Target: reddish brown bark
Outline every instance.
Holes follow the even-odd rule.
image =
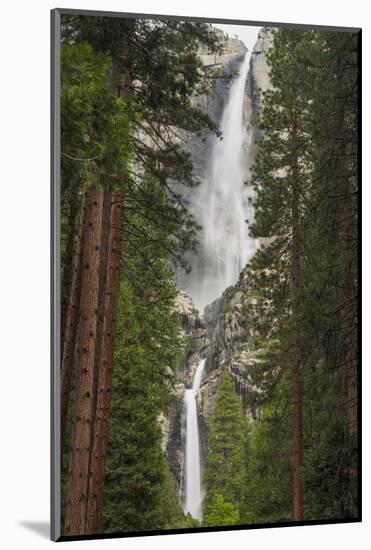
[[[92,534],[102,532],[103,495],[106,465],[106,456],[111,400],[113,360],[115,347],[116,326],[120,281],[120,269],[122,250],[122,240],[123,206],[124,196],[122,191],[112,192],[107,191],[110,201],[110,215],[106,217],[109,222],[108,253],[105,257],[102,249],[101,265],[106,265],[106,278],[101,282],[104,299],[102,320],[104,325],[100,325],[101,334],[98,340],[98,346],[96,361],[97,383],[95,409],[90,462],[89,487],[87,504],[85,532]],[[119,97],[127,98],[131,92],[132,86],[131,74],[127,68],[122,74],[118,65],[114,60],[112,69],[119,82],[117,93]]]
[[[294,338],[293,377],[293,398],[294,422],[294,520],[299,521],[303,520],[303,485],[302,476],[303,454],[303,387],[302,364],[302,351],[300,317],[300,252],[299,229],[299,190],[298,181],[299,173],[297,162],[293,162],[292,171],[293,180],[292,197],[292,282],[293,302]]]
[[[95,365],[95,380],[97,380],[101,361],[101,351],[103,335],[103,328],[105,311],[104,310],[105,297],[107,281],[107,269],[110,229],[110,221],[112,198],[112,192],[106,189],[105,188],[103,202],[102,229],[100,250],[99,285],[99,287],[97,321],[97,335],[96,342]],[[96,390],[95,392],[95,399],[96,397]],[[94,400],[94,407],[96,403]]]
[[[120,279],[121,245],[123,196],[121,192],[104,191],[101,185],[89,193],[89,205],[85,230],[80,307],[80,343],[79,366],[76,378],[76,411],[73,420],[73,440],[68,481],[65,524],[65,535],[71,535],[101,532],[102,507],[106,460],[108,426],[111,400],[112,373]],[[127,70],[121,77],[118,95],[126,98],[132,88],[130,75]],[[91,206],[96,207],[93,213]]]
[[[112,192],[105,188],[103,203],[102,228],[100,251],[99,284],[97,318],[96,341],[94,368],[94,378],[93,405],[92,426],[90,442],[90,451],[88,468],[91,476],[93,448],[93,444],[95,420],[97,405],[97,396],[102,358],[102,349],[105,309],[105,299],[107,283],[107,268],[109,244],[110,232],[110,218],[112,199]],[[88,508],[89,495],[85,503]],[[86,518],[88,517],[86,511]]]
[[[344,291],[344,301],[341,310],[341,320],[343,327],[346,369],[347,401],[347,410],[348,430],[351,435],[357,435],[358,427],[358,375],[357,330],[357,275],[355,221],[355,207],[352,200],[353,194],[356,189],[356,183],[352,184],[352,168],[347,159],[352,159],[352,144],[349,138],[350,133],[346,126],[345,105],[343,100],[341,100],[337,117],[336,145],[335,149],[337,164],[336,168],[342,195],[340,213],[340,241],[343,245],[344,271],[343,287]],[[337,70],[341,73],[341,65],[342,61],[339,57],[337,64]]]
[[[345,331],[345,345],[347,408],[347,425],[351,440],[352,449],[356,450],[358,446],[358,344],[357,340],[358,336],[357,313],[357,264],[355,256],[355,216],[354,207],[352,203],[352,188],[351,179],[349,175],[349,168],[345,160],[344,164],[345,170],[343,177],[343,193],[342,224],[345,262],[344,293],[344,304],[342,312],[342,321]],[[352,516],[357,518],[358,514],[358,504],[356,498],[352,498],[349,505]],[[349,469],[349,478],[356,481],[358,473],[356,466]],[[346,157],[347,148],[343,151],[344,159]]]
[[[101,350],[100,365],[98,376],[97,401],[94,423],[91,465],[89,483],[89,493],[86,523],[86,533],[92,534],[102,532],[102,517],[104,482],[105,478],[107,445],[112,388],[112,373],[116,332],[116,321],[118,305],[120,281],[120,269],[122,246],[123,200],[123,192],[113,192],[112,197],[112,202],[110,218],[110,230],[108,248],[107,275],[104,306],[103,335]]]
[[[78,193],[78,186],[74,185],[71,191],[69,202],[69,206],[67,218],[66,239],[64,259],[64,266],[62,279],[61,298],[61,321],[60,325],[61,329],[61,360],[63,352],[65,336],[67,328],[70,301],[74,282],[74,277],[76,266],[76,257],[79,253],[79,242],[75,243],[79,209],[80,207]]]
[[[344,198],[343,201],[343,218],[342,222],[343,226],[346,264],[345,267],[345,281],[344,285],[345,289],[345,304],[343,312],[343,322],[346,333],[346,373],[348,400],[347,414],[348,418],[348,429],[350,434],[356,437],[358,430],[358,369],[357,336],[357,290],[356,286],[357,282],[356,263],[354,255],[355,241],[354,231],[353,227],[355,215],[352,206],[351,182],[346,169],[343,185]]]
[[[102,228],[103,194],[102,185],[86,192],[86,221],[84,227],[80,309],[80,327],[78,353],[78,366],[76,374],[76,392],[74,416],[72,420],[72,446],[69,469],[66,505],[65,526],[64,531],[66,535],[79,535],[85,533],[86,505],[88,491],[89,465],[93,408],[94,371],[99,283],[100,247]]]
[[[295,351],[294,364],[293,398],[294,406],[294,521],[302,521],[304,517],[303,510],[303,485],[302,476],[303,454],[303,390],[302,375],[301,354],[299,349]]]
[[[358,434],[358,365],[356,345],[352,338],[350,342],[350,347],[347,364],[347,380],[348,402],[348,429],[350,433],[355,436]]]
[[[66,317],[65,326],[64,337],[62,337],[61,348],[61,403],[60,407],[61,421],[61,453],[63,453],[70,392],[76,343],[79,314],[81,287],[83,243],[86,211],[85,206],[85,194],[84,194],[81,207],[79,234],[75,259],[67,313]]]

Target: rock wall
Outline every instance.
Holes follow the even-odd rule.
[[[175,480],[179,498],[181,499],[184,482],[183,470],[184,460],[184,427],[185,413],[183,404],[184,390],[191,385],[196,367],[202,358],[207,358],[204,376],[198,398],[201,462],[205,464],[207,455],[209,418],[212,412],[220,375],[226,368],[231,374],[236,385],[236,390],[242,401],[247,415],[254,420],[259,415],[258,402],[260,389],[254,386],[250,378],[251,367],[257,365],[258,359],[255,352],[249,350],[249,340],[252,336],[249,322],[251,307],[254,298],[249,291],[248,271],[244,269],[237,284],[226,289],[222,296],[207,307],[203,318],[196,309],[191,298],[181,290],[177,299],[176,307],[180,317],[182,335],[186,343],[184,355],[178,366],[178,383],[174,390],[174,401],[168,418],[162,417],[160,420],[164,435],[163,448]],[[261,137],[256,125],[258,115],[262,100],[262,93],[269,88],[269,73],[267,63],[267,53],[272,44],[272,34],[270,28],[263,28],[259,33],[257,41],[251,54],[250,68],[246,84],[246,94],[244,106],[244,119],[253,136],[248,153],[249,157],[246,178],[246,185],[250,183],[252,165],[256,156],[257,143]],[[244,44],[238,40],[225,37],[221,31],[217,30],[225,45],[224,53],[220,56],[210,55],[206,50],[200,49],[200,58],[211,71],[216,68],[227,74],[233,72],[241,61],[247,50]],[[212,93],[207,96],[198,97],[195,101],[214,121],[219,122],[228,96],[229,85],[222,79],[217,81]],[[185,147],[190,152],[194,165],[195,174],[202,180],[209,154],[210,140],[208,136],[184,136]],[[183,199],[186,204],[190,197],[184,194]],[[185,193],[192,194],[192,188]]]
[[[257,403],[260,391],[253,383],[250,376],[251,367],[256,366],[258,359],[255,351],[250,350],[249,341],[253,335],[251,327],[253,324],[251,315],[254,298],[251,294],[247,270],[245,267],[237,284],[228,288],[219,299],[206,307],[204,315],[210,341],[206,366],[207,375],[201,388],[202,400],[201,414],[207,424],[213,409],[213,404],[220,375],[225,369],[229,371],[235,383],[236,391],[243,403],[246,414],[250,419],[255,420],[259,413]]]
[[[206,365],[206,376],[200,390],[200,415],[205,426],[208,426],[208,420],[212,411],[219,378],[223,370],[227,369],[231,374],[235,382],[236,390],[242,401],[247,415],[250,419],[255,420],[259,414],[258,402],[261,389],[254,386],[250,376],[252,367],[256,366],[259,360],[255,351],[249,350],[249,341],[251,337],[251,314],[254,298],[251,293],[247,271],[246,267],[241,273],[240,278],[237,284],[226,289],[222,296],[205,308],[204,318],[209,338],[209,347]],[[262,28],[258,35],[257,41],[251,53],[250,66],[246,86],[246,93],[244,110],[245,124],[251,128],[252,138],[248,153],[248,172],[246,176],[246,182],[249,186],[251,179],[251,168],[256,157],[258,143],[262,136],[257,126],[258,115],[262,105],[263,92],[270,88],[269,70],[267,62],[267,55],[273,43],[272,28]],[[205,443],[207,447],[207,430]]]
[[[174,386],[172,406],[168,417],[162,415],[159,419],[163,434],[163,449],[175,481],[178,496],[182,501],[182,496],[184,484],[184,460],[185,426],[184,393],[185,389],[191,387],[196,369],[201,359],[207,357],[210,343],[204,320],[195,307],[191,298],[185,293],[180,291],[176,300],[176,309],[179,315],[180,325],[180,335],[183,339],[184,345],[183,357],[181,358],[177,367],[177,373],[178,383]]]
[[[267,54],[272,46],[273,40],[272,28],[265,27],[260,30],[258,36],[257,41],[251,53],[249,71],[246,84],[245,110],[244,111],[246,124],[251,127],[252,133],[252,137],[248,153],[248,168],[247,181],[250,182],[251,178],[251,171],[257,152],[258,143],[262,136],[262,134],[257,125],[259,112],[262,104],[263,93],[270,88],[269,70],[267,62]]]
[[[250,98],[251,104],[251,117],[250,122],[256,127],[257,117],[262,101],[262,95],[270,86],[269,70],[267,62],[267,54],[272,46],[273,40],[272,28],[264,27],[259,31],[257,41],[251,53],[250,64],[250,68],[247,81],[246,92],[247,97]]]
[[[244,43],[240,40],[227,38],[221,30],[215,28],[215,32],[223,44],[223,53],[219,55],[208,53],[205,47],[200,47],[199,56],[211,77],[217,70],[222,76],[231,75],[236,71],[240,63],[246,54],[247,49]],[[195,179],[201,182],[207,170],[207,163],[210,156],[212,141],[212,136],[204,131],[201,135],[197,135],[184,132],[182,135],[182,145],[186,151],[190,153],[192,160],[194,169]],[[209,93],[193,98],[193,104],[209,115],[212,120],[218,124],[220,123],[224,107],[228,98],[230,83],[222,78],[218,78]],[[184,203],[192,210],[191,201],[192,188],[187,188],[180,186],[175,190],[182,195]]]

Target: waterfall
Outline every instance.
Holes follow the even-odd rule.
[[[194,519],[202,520],[202,499],[199,436],[197,408],[197,394],[200,386],[206,359],[202,359],[198,365],[195,373],[192,388],[185,390],[184,401],[186,412],[186,430],[185,453],[185,496],[183,509],[185,514],[190,513]]]
[[[228,286],[236,283],[242,269],[255,252],[255,241],[249,237],[248,222],[253,218],[252,188],[245,183],[248,176],[248,155],[253,131],[247,129],[243,116],[246,80],[248,72],[250,56],[247,54],[238,68],[239,74],[231,84],[220,122],[220,128],[222,132],[222,141],[214,135],[207,170],[202,182],[192,195],[190,208],[196,220],[202,227],[199,250],[192,260],[192,271],[183,281],[182,288],[191,295],[197,308],[202,311],[205,306],[220,296]]]

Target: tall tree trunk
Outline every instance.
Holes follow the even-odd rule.
[[[347,425],[350,438],[352,451],[358,450],[358,335],[357,312],[357,269],[356,246],[356,216],[354,208],[353,197],[352,179],[350,173],[350,169],[347,159],[350,144],[346,142],[343,128],[343,147],[341,153],[343,157],[340,162],[342,170],[342,200],[341,241],[343,245],[343,253],[345,262],[344,269],[344,289],[343,296],[342,321],[344,333],[344,350],[346,383],[347,399]],[[349,507],[353,517],[358,517],[358,504],[356,499],[352,498]],[[356,481],[358,473],[356,464],[353,463],[349,469],[350,480]]]
[[[65,325],[64,337],[61,338],[61,403],[60,409],[61,419],[61,453],[63,453],[66,426],[71,383],[75,352],[79,314],[81,287],[82,261],[84,232],[86,220],[85,193],[82,200],[80,218],[79,236],[76,250],[68,308],[66,316]]]
[[[100,251],[99,285],[97,319],[96,342],[94,369],[94,385],[92,407],[93,405],[92,425],[90,441],[90,450],[88,470],[89,470],[89,477],[91,474],[95,427],[95,421],[97,409],[97,398],[100,373],[102,362],[102,349],[105,313],[105,300],[107,284],[108,260],[109,241],[111,228],[110,218],[111,212],[112,192],[105,188],[104,193],[103,206],[102,229]],[[88,491],[88,497],[86,501],[87,510],[89,503],[89,488]],[[88,516],[88,511],[86,511],[86,523]]]
[[[346,318],[349,325],[348,329],[349,333],[347,340],[347,359],[346,371],[348,402],[347,412],[348,420],[348,431],[355,438],[358,433],[358,363],[357,340],[357,297],[354,289],[350,287],[348,292],[346,294],[347,310]],[[353,443],[357,444],[356,439]]]
[[[357,280],[356,231],[356,217],[352,197],[352,184],[349,167],[346,159],[349,147],[344,147],[342,152],[343,158],[341,165],[343,169],[342,178],[342,200],[343,204],[342,213],[342,232],[341,236],[344,247],[345,268],[344,279],[344,296],[343,319],[345,334],[346,375],[348,399],[347,415],[348,419],[348,431],[352,436],[356,436],[358,431],[358,388],[357,317]],[[345,136],[343,140],[345,143]]]
[[[292,168],[293,185],[292,194],[292,281],[293,303],[294,335],[293,380],[294,433],[294,520],[299,521],[303,520],[303,485],[302,476],[303,454],[303,386],[302,363],[302,349],[300,319],[300,251],[299,228],[299,184],[298,180],[299,174],[297,159],[294,160]]]
[[[77,535],[85,533],[86,505],[89,477],[89,462],[93,409],[94,371],[99,283],[100,248],[102,228],[103,190],[102,186],[98,186],[86,193],[86,222],[84,226],[82,276],[81,287],[80,312],[80,330],[78,352],[78,367],[76,377],[76,405],[72,422],[73,429],[72,444],[68,477],[65,524],[64,531],[66,535]]]
[[[347,114],[347,105],[342,96],[349,97],[349,84],[339,94],[337,117],[334,152],[335,165],[334,170],[338,179],[341,193],[340,216],[340,227],[339,238],[342,245],[342,257],[344,261],[344,274],[342,278],[342,295],[343,303],[341,307],[341,321],[344,335],[342,349],[346,365],[347,407],[348,430],[351,435],[356,435],[358,430],[358,392],[357,323],[357,270],[356,247],[357,240],[356,233],[356,214],[354,204],[354,194],[357,190],[357,183],[352,184],[352,167],[355,171],[355,166],[351,166],[352,160],[348,160],[357,156],[352,139],[355,133],[354,128],[349,126]],[[340,84],[345,81],[345,75],[344,58],[341,51],[336,62],[336,70]]]
[[[349,82],[347,78],[347,50],[345,46],[345,50],[339,50],[336,62],[336,73],[339,85],[338,98],[335,104],[337,111],[337,121],[334,139],[335,165],[334,169],[341,192],[340,217],[340,227],[339,238],[342,245],[342,257],[344,261],[344,274],[341,278],[342,292],[341,320],[343,337],[342,354],[345,361],[347,401],[347,416],[348,432],[354,440],[354,444],[357,445],[356,437],[358,430],[358,394],[357,303],[357,252],[356,217],[354,195],[357,190],[357,182],[352,182],[352,172],[356,171],[356,160],[352,167],[352,159],[357,157],[357,151],[353,140],[357,141],[355,128],[351,126],[349,107],[349,98],[353,98],[355,104],[355,96],[358,92],[357,88],[352,88],[355,83],[354,78]],[[353,469],[350,476],[356,476],[357,472]]]
[[[79,185],[73,185],[69,199],[67,220],[66,241],[63,262],[62,286],[61,291],[61,321],[60,325],[61,329],[61,359],[63,354],[65,334],[66,334],[69,311],[70,300],[74,282],[74,278],[76,266],[75,258],[78,253],[79,241],[76,247],[75,239],[78,220],[78,212],[80,207],[80,203],[78,193],[79,189]]]
[[[123,202],[124,198],[123,193],[118,191],[113,193],[110,220],[110,230],[108,248],[107,276],[104,305],[103,337],[102,342],[98,384],[97,401],[94,425],[92,454],[91,467],[89,479],[89,493],[86,524],[86,533],[94,534],[102,531],[102,518],[104,483],[105,477],[108,433],[112,388],[112,374],[116,332],[116,323],[120,283],[120,269],[122,246]]]
[[[353,258],[354,236],[352,227],[353,215],[351,201],[351,195],[349,191],[349,179],[347,179],[347,193],[345,197],[344,213],[346,257],[345,288],[345,304],[343,312],[343,321],[346,333],[345,338],[346,381],[347,401],[347,425],[350,438],[351,448],[353,452],[358,451],[358,352],[357,303],[356,276],[356,263]],[[349,503],[349,507],[352,517],[358,517],[358,505],[357,498],[350,490],[351,498]],[[356,482],[357,476],[357,465],[353,462],[349,469],[349,473],[350,479]]]
[[[116,318],[117,314],[120,283],[120,268],[122,252],[122,232],[124,195],[122,191],[109,192],[110,206],[108,246],[108,255],[101,260],[106,263],[106,279],[102,288],[104,295],[102,335],[99,341],[100,349],[97,358],[98,365],[97,374],[97,391],[94,418],[89,476],[89,486],[85,525],[86,533],[94,534],[102,531],[103,494],[105,477],[108,434],[112,387],[112,373],[116,332]],[[117,91],[118,97],[127,98],[130,94],[132,87],[132,81],[129,69],[122,71],[119,64],[114,58],[112,68],[113,74],[119,84]],[[127,55],[127,45],[123,52]]]

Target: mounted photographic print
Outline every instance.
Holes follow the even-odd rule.
[[[358,357],[359,276],[360,73],[360,29],[57,9],[52,12],[52,468],[52,539],[63,540],[360,521],[360,369]]]

